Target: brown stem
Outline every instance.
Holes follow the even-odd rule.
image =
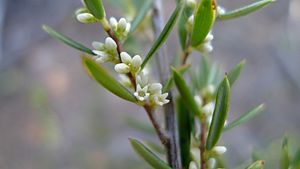
[[[144,109],[145,109],[150,120],[161,142],[164,146],[167,146],[169,143],[169,138],[167,132],[166,134],[163,128],[161,128],[161,126],[158,121],[159,121],[155,115],[153,111],[153,110],[150,105],[146,104],[145,106],[144,104]]]
[[[201,166],[201,169],[206,169],[206,160],[204,156],[205,151],[206,139],[206,124],[203,122],[201,122],[201,137],[200,135],[201,143],[199,149],[200,147]]]

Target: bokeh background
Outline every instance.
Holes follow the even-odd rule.
[[[88,46],[95,40],[101,41],[106,37],[99,25],[86,25],[76,22],[73,13],[74,9],[81,6],[80,0],[0,0],[0,169],[54,169],[146,168],[143,162],[135,156],[128,143],[129,136],[156,141],[156,138],[140,133],[128,126],[128,117],[138,118],[144,123],[148,123],[146,115],[143,110],[110,94],[100,87],[87,76],[81,66],[80,53],[52,39],[41,30],[41,25],[45,23],[83,43]],[[274,140],[282,138],[285,134],[297,136],[300,128],[300,55],[300,0],[277,0],[277,2],[258,12],[242,18],[225,22],[217,22],[214,29],[215,39],[213,43],[215,49],[209,60],[219,64],[224,72],[228,70],[244,58],[247,60],[247,66],[232,90],[232,98],[229,116],[229,121],[235,118],[261,102],[266,102],[267,107],[266,111],[258,117],[248,123],[225,134],[222,139],[222,143],[228,147],[227,158],[231,166],[236,166],[246,160],[250,159],[252,150],[259,148],[265,148]],[[122,17],[129,8],[122,9],[116,5],[117,0],[104,0],[108,16]],[[225,0],[218,2],[227,9],[233,9],[254,2],[254,0]],[[175,30],[167,44],[170,56],[175,56],[179,49]],[[164,7],[165,19],[169,16],[174,6],[174,0],[164,0]],[[149,48],[149,42],[133,49],[144,55]],[[200,57],[194,53],[191,59],[196,60]],[[118,0],[124,4],[125,0]]]

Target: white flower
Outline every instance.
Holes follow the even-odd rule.
[[[188,32],[192,32],[193,27],[194,23],[194,15],[191,15],[188,19],[186,24],[186,28]]]
[[[112,17],[111,17],[109,21],[112,29],[118,38],[122,40],[123,39],[127,36],[130,31],[131,25],[131,24],[127,22],[125,18],[121,18],[118,22],[116,18]]]
[[[224,154],[227,150],[228,149],[224,146],[215,146],[213,149],[213,151],[219,155],[220,155]]]
[[[216,14],[217,12],[217,15],[222,15],[226,13],[226,11],[223,7],[219,6],[217,8]]]
[[[169,103],[169,100],[165,98],[169,97],[168,96],[168,93],[163,93],[165,94],[157,94],[153,95],[153,99],[155,104],[159,106],[163,106],[165,104]]]
[[[214,110],[215,104],[214,102],[211,102],[207,103],[207,104],[203,106],[203,112],[204,110],[203,114],[204,113],[207,115],[211,115],[212,114]]]
[[[130,72],[130,67],[124,63],[118,63],[120,64],[116,64],[114,68],[116,72],[123,74],[126,74]]]
[[[147,86],[149,82],[149,78],[148,77],[145,73],[146,72],[140,72],[136,77],[136,83],[140,85],[142,87]]]
[[[201,161],[200,152],[199,148],[198,147],[194,147],[190,149],[191,159],[192,157],[193,161],[198,165],[196,166],[200,166]]]
[[[158,83],[153,83],[149,85],[149,92],[152,94],[160,94],[162,89],[162,84]]]
[[[216,162],[217,162],[215,158],[209,158],[208,163],[208,165],[209,169],[212,169],[216,167]]]
[[[84,23],[95,23],[96,21],[96,19],[92,14],[88,13],[81,13],[76,16],[76,17],[79,22]]]
[[[197,50],[204,54],[207,54],[213,51],[213,47],[211,43],[211,41],[212,41],[214,37],[211,33],[211,31],[206,37],[204,41],[196,48]]]
[[[142,63],[142,59],[139,55],[135,55],[132,59],[131,66],[132,71],[135,72],[139,71]]]
[[[110,61],[114,61],[118,59],[117,56],[117,45],[115,41],[112,38],[108,37],[106,37],[104,45],[103,43],[94,41],[92,44],[92,45],[95,50],[92,52],[96,54],[98,58],[95,59],[97,62],[102,63]]]
[[[121,52],[120,57],[121,57],[121,61],[126,64],[131,64],[132,63],[132,59],[130,55],[126,52]]]
[[[189,165],[189,169],[198,169],[197,164],[193,161],[191,161]]]
[[[136,93],[135,91],[134,95],[137,99],[141,101],[145,101],[150,95],[150,93],[148,93],[148,86],[143,87],[143,88],[138,84],[137,83]]]

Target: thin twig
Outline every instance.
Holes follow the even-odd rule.
[[[200,148],[199,146],[200,151],[201,165],[201,169],[206,169],[206,160],[204,156],[205,151],[206,139],[206,124],[202,122],[201,123],[201,133],[200,137],[201,141]]]
[[[165,117],[166,129],[169,135],[169,139],[168,143],[166,147],[167,153],[167,158],[168,162],[173,169],[180,169],[182,168],[181,159],[179,148],[179,140],[177,126],[176,116],[174,108],[172,93],[170,90],[168,97],[170,101],[170,103],[164,106],[164,113]],[[160,78],[163,84],[165,83],[170,75],[170,71],[168,66],[166,65],[169,65],[169,60],[167,56],[165,46],[162,46],[160,50],[158,52],[157,62],[159,73]],[[160,0],[155,0],[154,2],[153,11],[153,15],[152,19],[153,23],[153,27],[156,38],[157,38],[162,31],[164,26],[163,16],[162,9],[162,1]]]

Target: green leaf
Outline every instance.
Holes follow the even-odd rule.
[[[227,76],[225,76],[224,80],[223,80],[218,89],[216,99],[216,104],[214,110],[212,121],[207,139],[206,149],[209,150],[210,150],[215,146],[219,139],[221,135],[223,129],[227,114],[229,105],[230,97],[230,85]]]
[[[74,48],[80,51],[93,55],[95,55],[92,51],[92,50],[75,41],[68,37],[56,31],[50,27],[46,25],[43,25],[42,27],[45,32],[46,32],[52,37],[68,45],[69,46]]]
[[[140,9],[139,9],[137,14],[131,23],[131,29],[130,31],[131,33],[135,31],[137,27],[138,27],[145,17],[151,8],[153,4],[153,1],[151,0],[145,0],[145,1]]]
[[[179,137],[181,156],[183,167],[184,168],[188,169],[191,160],[190,155],[190,148],[191,136],[193,121],[193,117],[192,117],[190,112],[188,111],[182,98],[180,97],[179,97],[176,102],[177,107],[178,119]]]
[[[142,69],[146,66],[147,62],[152,58],[157,51],[166,40],[171,31],[175,24],[181,10],[183,6],[181,2],[180,5],[179,3],[169,19],[167,23],[163,29],[159,36],[156,40],[148,53],[145,58],[141,66]]]
[[[299,169],[300,167],[300,149],[299,147],[295,154],[291,164],[292,165],[292,169]]]
[[[164,93],[169,92],[173,86],[174,84],[174,79],[172,75],[171,75],[164,86],[162,90],[163,92]],[[189,64],[187,64],[178,68],[178,72],[181,74],[183,74],[189,69],[191,65]]]
[[[289,167],[290,162],[288,150],[288,141],[287,137],[284,137],[281,150],[280,157],[280,169],[288,169]]]
[[[193,47],[197,47],[199,45],[203,42],[210,31],[213,25],[215,18],[215,13],[213,7],[213,0],[202,0],[197,9],[195,15],[193,29],[191,39],[191,44]]]
[[[98,64],[93,60],[87,56],[82,56],[82,62],[84,67],[89,75],[101,85],[109,91],[118,96],[121,98],[122,98],[131,102],[136,102],[136,98],[123,86],[110,75],[102,65]]]
[[[245,169],[264,169],[264,161],[260,160],[258,161],[257,161],[252,164]]]
[[[188,18],[192,15],[193,11],[191,8],[186,5],[186,3],[185,2],[184,7],[180,15],[178,23],[178,30],[179,40],[181,47],[183,51],[186,49],[187,45],[186,46],[188,34],[186,27],[186,24],[188,20]]]
[[[228,74],[228,79],[230,83],[230,86],[232,86],[239,76],[245,65],[246,61],[247,60],[243,60],[233,68]]]
[[[102,0],[84,0],[84,2],[86,6],[89,10],[94,16],[95,17],[100,20],[104,19],[106,17],[105,10],[103,5]]]
[[[260,9],[264,7],[272,2],[275,2],[275,0],[262,0],[257,2],[256,2],[247,6],[234,10],[231,11],[221,15],[218,15],[218,19],[221,20],[227,20],[236,18],[247,15]]]
[[[136,153],[140,156],[154,168],[157,169],[171,169],[171,168],[167,163],[162,160],[147,147],[141,142],[135,139],[131,138],[129,139],[132,146]]]
[[[257,115],[264,110],[265,106],[264,104],[260,104],[260,105],[249,111],[240,117],[224,127],[223,132],[227,131],[233,128],[250,120],[256,116]]]
[[[187,106],[186,106],[190,112],[192,112],[194,116],[196,116],[201,117],[202,111],[195,101],[193,96],[187,84],[182,76],[173,68],[172,67],[173,71],[173,77],[177,88],[184,102]]]

